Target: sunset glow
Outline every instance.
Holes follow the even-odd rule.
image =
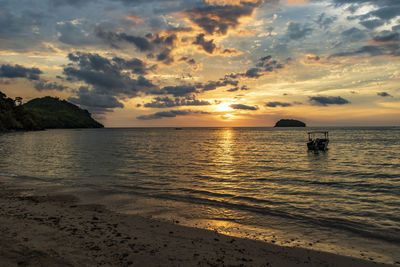
[[[310,126],[324,126],[399,125],[400,107],[400,13],[393,1],[285,0],[278,1],[264,0],[229,0],[151,1],[105,0],[81,1],[55,0],[23,1],[24,5],[8,0],[0,0],[2,22],[0,34],[0,90],[12,98],[19,96],[25,101],[47,95],[60,97],[89,110],[94,117],[109,127],[170,126],[178,125],[187,126],[270,126],[280,118],[290,118],[302,120]]]

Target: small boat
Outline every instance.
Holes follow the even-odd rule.
[[[328,131],[315,131],[313,132],[308,132],[308,140],[307,144],[308,150],[312,150],[316,151],[320,150],[324,151],[328,150],[329,136],[329,135]]]

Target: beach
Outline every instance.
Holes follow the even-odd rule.
[[[301,248],[285,247],[259,241],[228,236],[212,231],[181,226],[179,221],[167,222],[139,216],[116,213],[96,204],[81,204],[75,195],[36,194],[29,188],[20,188],[2,183],[0,187],[0,265],[5,266],[167,266],[353,266],[391,266],[385,264]]]

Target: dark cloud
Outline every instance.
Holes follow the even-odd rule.
[[[377,19],[371,19],[373,20],[369,20],[361,21],[360,24],[369,29],[372,30],[383,25],[384,25],[384,21]]]
[[[122,42],[126,42],[135,46],[141,51],[149,51],[153,50],[153,47],[150,41],[146,38],[138,36],[130,35],[129,35],[125,33],[117,33],[109,31],[105,31],[100,28],[96,28],[96,33],[97,37],[101,38],[112,46],[115,47],[119,47],[118,44]]]
[[[156,94],[168,94],[178,97],[190,95],[194,93],[197,93],[198,91],[197,87],[196,87],[192,85],[180,85],[176,86],[167,86],[163,87],[160,91],[155,91],[151,93]]]
[[[348,104],[351,103],[347,100],[339,96],[335,97],[331,96],[324,97],[326,96],[317,96],[315,97],[309,97],[310,102],[315,105],[327,106],[330,105],[341,105]]]
[[[144,37],[126,34],[127,33],[118,33],[109,31],[105,31],[98,27],[96,30],[96,35],[100,38],[104,40],[113,47],[119,48],[120,43],[128,43],[133,45],[143,52],[151,52],[148,55],[149,58],[154,58],[154,56],[157,61],[161,61],[166,64],[170,64],[175,61],[172,53],[176,46],[177,37],[175,31],[168,31],[168,34],[165,36],[160,36],[159,34],[155,34],[149,33]],[[186,31],[186,29],[176,29],[176,31],[183,30],[181,31]],[[156,56],[153,55],[157,52]]]
[[[38,26],[41,22],[40,17],[36,14],[32,13],[28,13],[21,15],[14,14],[2,8],[0,10],[0,38],[21,37],[27,37],[32,31],[34,27]]]
[[[49,0],[49,4],[54,7],[61,7],[67,5],[79,7],[81,7],[84,5],[86,5],[91,2],[97,2],[100,0],[88,0],[84,1],[80,0]]]
[[[347,40],[351,42],[354,42],[359,41],[367,37],[367,34],[363,31],[355,27],[351,28],[342,32],[342,36]]]
[[[291,39],[294,40],[298,40],[303,38],[312,33],[313,29],[310,27],[306,25],[301,25],[300,23],[290,22],[288,26],[286,35]]]
[[[172,51],[169,49],[165,49],[165,50],[158,54],[156,58],[159,61],[161,61],[168,65],[169,64],[170,64],[175,61],[174,60],[173,56],[171,54]]]
[[[219,87],[223,87],[228,85],[237,86],[239,82],[235,80],[232,80],[228,78],[223,78],[225,79],[221,79],[218,81],[208,81],[207,83],[203,84],[199,84],[198,87],[202,88],[203,91],[207,91],[214,90]]]
[[[393,97],[393,96],[386,92],[378,92],[377,95],[383,97]]]
[[[258,107],[256,106],[250,106],[242,104],[232,104],[229,106],[233,109],[238,110],[258,110]]]
[[[177,116],[184,116],[196,114],[210,114],[207,112],[200,111],[184,110],[169,110],[171,111],[166,111],[158,112],[153,114],[147,115],[138,116],[137,119],[142,120],[150,120],[166,118],[173,118]]]
[[[192,43],[198,45],[205,51],[210,54],[214,54],[212,53],[216,50],[216,46],[213,42],[213,39],[208,41],[206,41],[204,37],[206,35],[202,34],[199,34],[196,38],[196,40]]]
[[[119,57],[115,57],[111,60],[117,65],[113,67],[119,66],[118,67],[122,70],[123,69],[131,70],[133,74],[146,74],[151,71],[155,68],[155,66],[149,67],[147,67],[147,64],[143,61],[137,58],[135,58],[128,60]]]
[[[111,105],[97,105],[92,107],[101,108],[120,107],[122,104],[117,101],[116,97],[135,97],[140,93],[144,93],[148,94],[158,88],[152,82],[141,75],[147,72],[146,64],[138,59],[126,60],[122,58],[116,57],[109,59],[96,54],[78,52],[73,54],[69,54],[68,57],[73,63],[64,68],[64,74],[69,82],[82,81],[92,88],[88,91],[83,89],[77,92],[78,98],[73,98],[76,103],[86,103],[85,106],[90,107],[89,104],[100,103],[105,103],[110,100]],[[132,73],[139,76],[136,78],[132,78]],[[92,96],[93,101],[89,100]]]
[[[251,78],[257,78],[264,75],[261,73],[263,72],[262,69],[258,68],[252,68],[248,70],[241,76]]]
[[[39,80],[40,77],[39,77],[42,72],[40,69],[36,68],[27,68],[23,66],[17,64],[15,65],[4,64],[0,66],[0,78],[25,78],[31,80]]]
[[[70,22],[65,22],[56,26],[56,30],[58,31],[59,37],[59,41],[63,42],[63,43],[76,46],[88,45],[95,44],[98,40],[93,36],[83,29],[83,25],[78,24],[74,24]]]
[[[196,63],[195,59],[191,58],[184,56],[186,57],[182,57],[178,60],[181,61],[183,61],[190,65],[195,65]]]
[[[383,20],[388,21],[399,16],[400,12],[400,5],[398,1],[396,6],[388,6],[372,11],[369,13],[367,15],[368,19],[370,17],[377,17]]]
[[[166,97],[157,97],[150,103],[148,103],[144,104],[144,107],[153,108],[165,108],[169,107],[186,106],[197,106],[212,105],[208,101],[195,99],[195,96],[187,96],[189,97],[170,99],[172,98]]]
[[[122,108],[125,106],[120,102],[113,96],[108,94],[104,94],[95,90],[90,90],[86,87],[80,87],[77,93],[78,97],[71,97],[67,99],[74,104],[77,104],[89,109],[91,111],[95,113],[102,113],[106,112],[110,109],[117,108]]]
[[[334,22],[337,20],[337,16],[330,16],[328,17],[325,13],[321,13],[315,21],[319,26],[321,28],[325,30],[329,28],[333,23]]]
[[[250,69],[242,73],[233,73],[225,76],[227,77],[235,79],[239,77],[256,78],[258,78],[268,73],[275,71],[275,70],[284,68],[284,65],[276,60],[273,60],[271,55],[267,55],[267,56],[261,58],[257,61],[256,66],[256,67]]]
[[[281,69],[284,67],[283,64],[275,60],[273,60],[271,55],[269,55],[259,59],[256,66],[259,68],[261,68],[265,71],[267,72],[271,72],[275,70],[276,69]]]
[[[307,60],[312,61],[319,61],[321,58],[317,55],[307,55],[306,58]]]
[[[244,84],[241,88],[237,87],[233,87],[233,88],[227,90],[227,92],[235,92],[239,90],[240,88],[240,90],[244,90],[245,91],[250,89],[246,86]]]
[[[276,102],[270,102],[266,103],[266,106],[269,107],[274,107],[272,108],[280,106],[283,107],[288,107],[293,105],[290,103],[280,102],[274,101]]]
[[[390,56],[400,56],[400,48],[399,44],[395,44],[389,43],[388,44],[363,46],[357,50],[345,52],[341,52],[330,55],[329,58],[339,57],[356,56],[364,55],[375,56],[389,55]]]
[[[68,89],[68,87],[58,84],[54,82],[42,81],[38,81],[34,86],[35,89],[39,91],[48,90],[52,90],[63,91]]]
[[[365,26],[370,29],[374,29],[377,24],[382,22],[374,22],[372,21],[376,19],[380,19],[384,23],[389,23],[393,19],[399,16],[400,12],[400,2],[397,0],[332,0],[338,6],[349,5],[348,10],[354,13],[360,8],[364,5],[368,4],[373,6],[376,8],[362,15],[352,16],[348,17],[349,20],[359,19],[361,24]],[[367,21],[371,21],[371,22],[363,23]]]
[[[388,30],[380,32],[378,36],[373,37],[373,40],[377,42],[383,42],[381,43],[389,42],[400,41],[400,33],[392,31],[386,31]]]
[[[236,28],[239,24],[239,19],[242,17],[251,16],[256,8],[257,8],[264,2],[260,0],[255,3],[241,1],[239,5],[208,5],[189,9],[184,12],[192,22],[204,30],[208,34],[227,34],[228,30]]]
[[[199,83],[186,85],[168,86],[163,87],[161,90],[152,91],[151,93],[155,95],[168,95],[166,94],[172,95],[175,97],[185,97],[190,96],[196,93],[201,93],[201,92],[214,90],[220,87],[223,87],[228,85],[237,86],[239,82],[231,79],[227,77],[224,78],[217,81],[209,81],[206,83]]]

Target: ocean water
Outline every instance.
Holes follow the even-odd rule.
[[[16,184],[24,182],[62,192],[74,192],[87,201],[101,203],[122,212],[151,216],[159,219],[177,221],[181,224],[216,230],[222,233],[256,239],[287,246],[297,246],[389,263],[400,262],[400,127],[382,128],[184,128],[180,131],[173,128],[137,128],[115,129],[59,130],[0,134],[0,178]],[[311,130],[329,130],[330,137],[329,151],[316,153],[306,150],[307,133]]]

